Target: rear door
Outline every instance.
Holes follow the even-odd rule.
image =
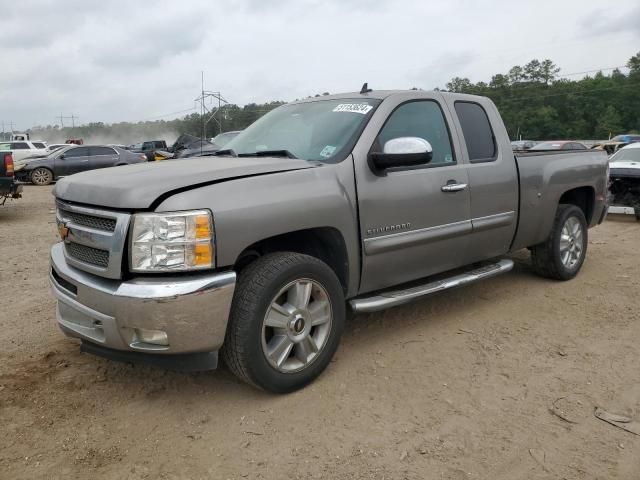
[[[354,150],[354,158],[362,240],[363,262],[361,293],[387,287],[427,276],[463,265],[469,243],[467,234],[471,231],[467,166],[456,143],[452,141],[451,118],[442,102],[442,96],[436,92],[429,92],[416,99],[416,93],[398,94],[388,98],[379,106]],[[433,148],[433,157],[430,163],[416,167],[398,168],[381,173],[373,171],[368,162],[368,153],[381,150],[385,142],[398,137],[417,137],[427,140]]]
[[[89,169],[89,147],[81,146],[80,147],[72,148],[66,151],[55,159],[55,173],[57,177],[71,175]]]
[[[89,156],[90,154],[89,165],[90,170],[115,166],[118,161],[119,157],[118,153],[114,148],[105,146],[96,146],[94,147],[89,147]]]
[[[479,97],[451,96],[446,95],[447,104],[455,119],[457,130],[461,135],[464,160],[468,163],[468,173],[470,193],[470,213],[473,230],[471,235],[467,261],[473,262],[499,256],[507,252],[514,237],[517,221],[519,196],[518,175],[514,156],[507,133],[499,113],[491,101]]]

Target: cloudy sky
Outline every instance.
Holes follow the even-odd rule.
[[[328,91],[333,93],[357,90],[365,80],[374,89],[442,86],[453,76],[467,76],[474,81],[489,80],[491,75],[536,58],[551,58],[566,74],[624,65],[640,48],[640,6],[637,0],[618,0],[613,4],[590,0],[498,0],[484,1],[462,0],[215,0],[148,1],[122,0],[26,0],[2,9],[0,28],[0,120],[13,121],[16,129],[58,123],[55,116],[77,114],[81,123],[131,121],[182,116],[175,113],[192,108],[200,89],[201,70],[205,73],[205,89],[219,91],[231,102],[239,104],[291,99]]]

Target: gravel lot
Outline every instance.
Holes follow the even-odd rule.
[[[638,479],[640,475],[640,437],[598,420],[592,415],[596,406],[640,419],[640,225],[630,218],[611,218],[590,233],[589,254],[581,274],[571,282],[559,283],[534,277],[529,268],[527,251],[517,253],[515,272],[385,312],[355,317],[349,324],[335,360],[324,374],[307,389],[285,396],[273,396],[239,383],[226,369],[200,374],[183,374],[110,362],[80,353],[76,342],[64,337],[55,324],[54,303],[47,284],[48,249],[57,240],[50,188],[26,187],[24,197],[0,208],[0,478],[57,478],[180,479],[184,478],[471,479]]]

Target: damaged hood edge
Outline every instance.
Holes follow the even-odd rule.
[[[318,167],[321,163],[275,157],[203,157],[146,163],[95,170],[77,174],[59,180],[53,193],[56,198],[66,201],[101,207],[130,210],[149,209],[161,199],[165,199],[171,194],[219,182],[275,173]]]

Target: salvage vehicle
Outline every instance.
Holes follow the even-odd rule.
[[[133,153],[123,149],[106,145],[69,145],[51,153],[47,156],[16,162],[16,175],[19,180],[29,182],[41,186],[48,185],[60,178],[80,172],[116,166],[120,166],[147,161],[146,155]]]
[[[618,135],[605,142],[595,144],[592,148],[604,150],[610,155],[612,155],[622,148],[626,147],[626,146],[640,141],[640,135],[636,134],[626,134],[622,135]]]
[[[640,220],[640,143],[632,143],[617,151],[610,159],[609,167],[610,169],[609,178],[610,206],[608,211],[611,213],[624,213],[633,214],[637,220]]]
[[[161,153],[168,152],[169,148],[164,140],[153,140],[151,141],[145,141],[131,146],[127,149],[132,152],[145,154],[148,161],[164,160],[167,157]],[[156,157],[156,152],[162,152]]]
[[[302,100],[276,108],[247,128],[218,152],[220,162],[205,158],[137,165],[76,175],[58,182],[54,190],[61,241],[51,248],[50,282],[57,301],[57,323],[68,336],[80,338],[83,351],[126,362],[146,362],[186,370],[215,369],[219,353],[234,374],[248,383],[272,392],[289,392],[307,385],[327,367],[337,348],[344,326],[347,306],[355,312],[373,312],[512,270],[513,261],[504,255],[529,247],[534,271],[551,279],[570,280],[581,270],[587,251],[588,228],[598,225],[606,215],[607,155],[593,150],[536,152],[514,155],[506,129],[496,107],[488,98],[435,91],[372,91],[364,86],[361,92]]]
[[[17,162],[31,156],[46,153],[46,146],[41,143],[42,147],[36,146],[33,142],[26,140],[22,141],[0,142],[0,151],[11,151],[15,162]]]
[[[221,133],[212,138],[211,142],[217,145],[221,148],[223,147],[239,134],[242,131],[229,131]]]
[[[586,150],[587,148],[585,145],[579,142],[573,141],[563,140],[565,141],[551,141],[539,143],[535,145],[530,148],[531,151],[540,151],[563,150]]]
[[[520,140],[516,141],[512,141],[511,144],[513,150],[515,151],[519,151],[528,150],[535,146],[537,142],[530,140]]]
[[[0,151],[0,205],[4,205],[4,204],[8,198],[21,198],[23,189],[22,185],[16,184],[14,176],[14,166],[11,152]]]

